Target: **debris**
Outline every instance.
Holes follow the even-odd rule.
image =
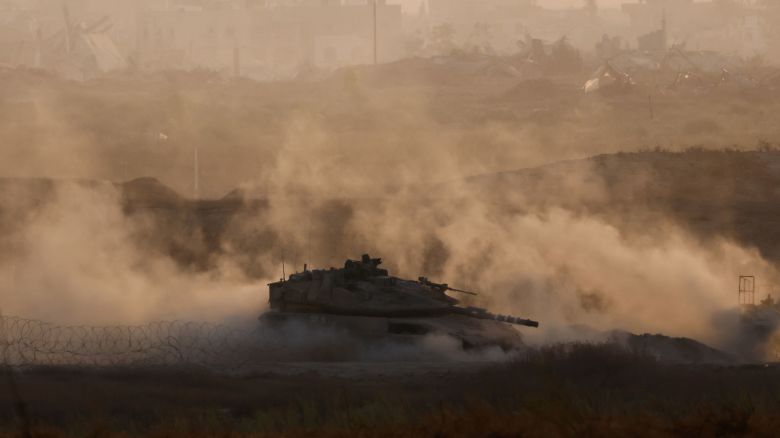
[[[634,84],[633,79],[627,74],[619,71],[607,62],[596,70],[589,80],[584,84],[583,89],[585,93],[592,93],[597,92],[611,94],[616,94],[625,92],[631,89]]]

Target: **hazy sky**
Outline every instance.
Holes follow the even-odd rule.
[[[544,7],[555,8],[580,7],[584,4],[584,0],[538,0],[538,3]],[[392,3],[401,3],[410,11],[417,11],[422,0],[391,0]],[[598,4],[603,7],[616,7],[623,3],[636,3],[638,0],[598,0]]]
[[[543,6],[548,7],[564,8],[569,7],[579,7],[586,3],[582,0],[539,0],[538,3]],[[598,5],[605,7],[614,7],[618,6],[623,3],[627,3],[636,2],[636,0],[598,0]]]

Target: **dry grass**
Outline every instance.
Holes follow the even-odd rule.
[[[83,371],[39,370],[26,373],[18,379],[35,423],[33,437],[96,436],[214,437],[273,436],[451,436],[771,436],[780,425],[776,412],[780,405],[780,369],[769,367],[738,367],[672,366],[608,345],[572,345],[544,348],[518,362],[459,373],[400,378],[369,376],[350,379],[313,375],[295,377],[227,377],[196,372],[124,370]],[[18,436],[18,421],[6,415],[2,437]]]

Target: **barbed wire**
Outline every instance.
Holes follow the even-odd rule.
[[[214,368],[239,368],[263,354],[263,350],[273,346],[273,336],[264,336],[260,326],[252,330],[243,330],[227,326],[202,322],[168,321],[135,326],[63,326],[32,319],[4,316],[0,316],[0,359],[4,365],[16,367],[48,365],[83,365],[100,366],[123,365],[196,365]]]

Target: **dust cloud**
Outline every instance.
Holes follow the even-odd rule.
[[[614,218],[583,206],[616,204],[616,186],[585,160],[556,175],[558,190],[539,184],[480,185],[479,178],[502,179],[502,172],[610,153],[645,150],[658,147],[680,150],[692,145],[743,150],[780,141],[775,101],[713,89],[707,98],[642,89],[634,95],[611,99],[582,94],[583,74],[532,80],[486,76],[453,77],[416,58],[389,65],[339,68],[318,81],[257,82],[200,71],[121,72],[81,84],[23,71],[9,72],[0,105],[0,175],[24,182],[31,177],[55,179],[47,194],[21,192],[3,185],[0,212],[0,310],[4,313],[68,324],[140,324],[155,320],[187,319],[219,321],[255,318],[264,308],[267,282],[280,278],[282,259],[289,269],[336,266],[365,252],[384,259],[393,274],[411,279],[421,275],[481,294],[469,303],[541,321],[543,327],[526,335],[539,342],[563,340],[615,329],[686,336],[717,344],[720,330],[712,317],[735,307],[734,281],[743,272],[775,280],[775,267],[754,248],[727,235],[697,233],[662,210],[646,218],[633,210],[653,210],[655,206],[639,202]],[[128,214],[117,183],[153,176],[185,197],[176,202],[196,204],[203,223],[217,223],[226,194],[246,208],[216,225],[206,225],[169,245],[169,237],[194,220],[148,208],[143,214]],[[209,253],[207,263],[180,263],[187,244]],[[659,186],[653,175],[629,175]]]
[[[253,312],[258,314],[263,305],[260,283],[248,283],[226,263],[211,273],[184,273],[169,259],[144,250],[135,240],[134,234],[140,227],[149,226],[142,220],[129,220],[122,211],[118,191],[110,182],[86,185],[75,182],[58,183],[49,200],[31,209],[24,209],[23,225],[1,239],[4,254],[0,262],[0,310],[6,315],[15,315],[63,324],[98,325],[140,324],[152,321],[184,319],[227,320]],[[6,198],[3,208],[20,208],[19,201],[15,205]]]
[[[542,329],[527,334],[541,342],[591,337],[613,329],[691,337],[717,344],[724,329],[713,322],[713,316],[735,308],[734,280],[743,272],[758,272],[766,279],[775,276],[774,268],[755,249],[745,248],[727,238],[697,239],[675,221],[662,219],[643,227],[641,236],[629,233],[600,217],[553,206],[525,204],[523,186],[508,193],[491,193],[489,197],[474,188],[454,183],[433,185],[418,182],[366,206],[340,204],[339,229],[328,229],[338,237],[326,240],[317,235],[321,217],[335,202],[322,192],[332,187],[357,190],[373,187],[370,181],[357,179],[351,172],[301,172],[294,166],[290,176],[283,175],[284,163],[275,177],[278,184],[288,183],[311,190],[296,201],[285,198],[271,198],[271,220],[279,235],[285,236],[286,251],[305,260],[313,245],[315,254],[307,259],[337,266],[341,257],[356,256],[362,250],[384,258],[394,272],[409,279],[422,275],[481,293],[474,303],[501,313],[513,314],[542,320]],[[600,177],[585,166],[580,175],[568,174],[568,199],[611,201]],[[435,174],[458,173],[457,167],[442,150],[438,168],[430,169]],[[415,172],[393,166],[386,175],[371,174],[378,181]],[[339,167],[320,154],[319,169]],[[512,213],[507,204],[527,205],[525,211]],[[536,192],[527,197],[544,197],[544,193]],[[505,204],[494,204],[495,199],[504,199]]]
[[[247,255],[225,243],[217,259],[207,271],[184,270],[166,254],[147,250],[136,237],[140,229],[154,235],[153,221],[125,215],[115,185],[62,183],[46,203],[22,209],[29,212],[3,240],[4,254],[0,268],[0,301],[4,313],[74,324],[134,324],[163,319],[227,320],[255,318],[264,308],[265,283],[280,276],[282,256],[297,270],[306,262],[311,266],[335,266],[366,252],[382,257],[395,275],[413,278],[421,275],[482,293],[474,302],[495,311],[541,320],[543,329],[527,334],[540,342],[562,340],[613,329],[670,334],[717,342],[719,329],[712,322],[713,315],[734,307],[733,281],[741,272],[756,272],[772,278],[775,270],[757,251],[719,236],[702,242],[672,220],[649,224],[638,237],[599,216],[560,206],[571,200],[610,202],[611,191],[599,174],[586,165],[565,175],[567,202],[561,202],[561,193],[530,192],[523,186],[487,194],[461,178],[544,161],[544,138],[571,144],[581,132],[566,126],[507,131],[506,125],[476,124],[470,138],[460,126],[442,130],[427,96],[360,97],[366,109],[365,130],[323,119],[310,107],[294,111],[278,123],[277,149],[266,156],[254,177],[239,182],[246,203],[257,197],[269,203],[262,215],[240,214],[228,224],[228,233],[262,248],[261,255],[250,260],[265,274],[252,277],[239,267]],[[85,128],[62,123],[67,118],[48,109],[37,123],[59,127],[62,149],[47,149],[47,159],[54,163],[76,156],[83,167],[101,168],[114,157],[97,154]],[[176,135],[197,139],[198,106],[186,104],[177,111],[187,115],[169,120],[172,146],[185,156],[190,148],[175,143]],[[621,128],[600,127],[602,138],[621,136]],[[249,141],[253,130],[231,132],[231,140]],[[23,195],[4,203],[4,209],[13,211]],[[586,153],[567,149],[560,157]],[[543,205],[528,200],[550,197]],[[260,230],[271,231],[265,241]],[[590,141],[582,146],[597,149]]]

